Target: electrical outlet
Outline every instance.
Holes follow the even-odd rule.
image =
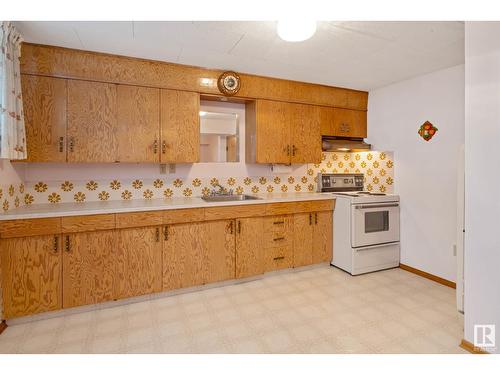
[[[162,175],[166,174],[167,172],[166,164],[160,164],[160,169],[159,173]]]
[[[174,164],[169,164],[169,174],[173,174],[176,173],[176,165]]]

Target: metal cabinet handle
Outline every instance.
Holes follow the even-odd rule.
[[[282,221],[276,221],[272,223],[275,225],[284,224],[284,220]]]
[[[153,143],[153,153],[156,154],[158,153],[158,141],[156,138]]]
[[[315,213],[315,223],[317,226],[318,222],[318,213]]]
[[[69,141],[69,150],[70,152],[74,152],[75,142],[75,141],[74,137],[71,137]]]
[[[233,220],[231,220],[229,224],[230,234],[233,234]]]
[[[237,230],[238,234],[241,234],[241,222],[242,221],[238,220],[238,224],[236,225],[238,225]]]
[[[282,256],[278,256],[280,257],[275,257],[272,259],[276,261],[277,260],[282,260],[286,257]]]
[[[273,241],[278,241],[285,240],[285,237],[276,237],[278,238],[274,238]]]
[[[290,156],[290,145],[287,145],[286,149],[287,155],[288,156]]]
[[[295,156],[296,155],[296,151],[298,150],[296,146],[294,145],[292,145],[292,156]]]
[[[164,229],[164,241],[168,241],[169,236],[168,231],[168,226],[165,226]]]
[[[312,225],[312,213],[309,213],[309,225]]]
[[[65,238],[65,250],[66,252],[70,252],[71,248],[70,250],[70,238],[68,234]]]
[[[167,146],[166,141],[163,141],[162,144],[162,154],[165,154],[166,152]]]
[[[64,149],[64,137],[60,137],[59,140],[59,152],[62,153]]]
[[[155,235],[155,241],[158,242],[160,241],[160,228],[156,228]]]
[[[59,240],[58,236],[54,236],[54,242],[53,247],[54,253],[57,253],[58,251],[59,246],[58,245],[59,241],[57,240]]]

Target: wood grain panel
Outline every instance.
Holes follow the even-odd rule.
[[[204,283],[211,283],[235,278],[235,220],[222,220],[220,221],[214,221],[206,222],[201,225],[202,242],[204,247],[204,262],[205,274]]]
[[[256,151],[255,162],[260,163],[278,163],[289,164],[291,160],[291,139],[290,116],[289,109],[291,104],[280,102],[264,100],[258,100],[256,106],[256,116],[255,135],[254,133]],[[253,135],[249,135],[251,140]],[[251,110],[251,106],[247,107]]]
[[[141,228],[134,228],[119,230],[117,235],[118,239],[116,250],[116,254],[115,263],[117,271],[117,285],[116,298],[125,298],[159,292],[162,290],[162,239],[160,227],[145,227]]]
[[[0,222],[0,238],[8,238],[19,237],[34,236],[54,234],[57,234],[61,233],[61,218],[43,218],[39,219],[25,219],[4,221]]]
[[[117,237],[115,231],[100,231],[69,234],[63,235],[63,307],[66,308],[89,304],[93,304],[107,301],[117,298],[115,293],[117,284],[116,265],[116,251]]]
[[[160,160],[164,163],[192,163],[199,162],[200,156],[200,128],[199,111],[200,101],[199,94],[185,91],[169,90],[161,90],[161,155]]]
[[[157,226],[163,223],[163,211],[150,211],[148,212],[142,212],[120,213],[116,213],[116,228],[129,228],[151,226]]]
[[[26,75],[21,75],[24,116],[26,131],[27,155],[26,161],[31,162],[66,162],[66,113],[67,95],[66,80],[56,78]]]
[[[252,204],[250,205],[221,206],[219,207],[210,207],[205,209],[205,218],[208,222],[208,220],[220,220],[251,217],[264,216],[266,212],[266,204]]]
[[[297,163],[301,164],[308,163],[321,163],[322,150],[319,107],[302,104],[289,104],[289,115],[291,127],[291,144],[292,150],[291,163]]]
[[[262,235],[263,229],[263,219],[260,217],[254,217],[252,218],[242,218],[236,220],[236,278],[242,278],[262,274],[264,271],[264,267],[263,239]]]
[[[163,263],[163,290],[168,290],[194,286],[203,284],[205,275],[204,268],[204,247],[201,241],[200,232],[200,224],[195,224],[187,223],[185,224],[180,224],[164,226]]]
[[[336,136],[335,122],[334,118],[335,110],[333,107],[327,107],[323,106],[319,108],[319,116],[320,128],[320,132],[322,136]]]
[[[115,214],[100,214],[98,215],[91,215],[68,217],[62,217],[61,219],[62,233],[68,233],[82,232],[115,229]]]
[[[116,132],[117,144],[117,160],[121,162],[159,162],[160,148],[160,131],[159,120],[160,116],[159,101],[159,89],[124,85],[117,85],[117,128]]]
[[[294,236],[293,247],[293,266],[296,267],[308,265],[313,263],[312,245],[313,241],[313,224],[312,213],[302,213],[298,214],[295,214],[293,220],[293,232]]]
[[[266,215],[279,215],[288,214],[309,212],[316,211],[330,211],[334,209],[335,200],[331,199],[329,200],[305,201],[294,202],[272,203],[268,204],[266,208]]]
[[[270,216],[264,217],[264,232],[267,233],[284,232],[288,232],[292,230],[293,220],[293,215],[281,215],[277,216]]]
[[[220,95],[216,82],[222,71],[148,60],[64,48],[23,43],[23,53],[21,59],[21,69],[22,73],[107,82],[181,90]],[[240,73],[242,83],[238,98],[257,98],[365,110],[367,109],[368,92],[354,90],[252,75]]]
[[[333,247],[333,212],[331,211],[314,212],[314,231],[312,248],[313,247],[312,253],[313,259],[313,263],[330,262],[332,261]]]
[[[174,224],[179,223],[194,222],[203,221],[205,218],[205,208],[188,208],[190,209],[185,209],[167,210],[163,211],[163,224]]]
[[[117,108],[116,85],[98,82],[70,80],[68,84],[68,122],[67,126],[68,146],[68,162],[117,162]]]
[[[334,112],[333,120],[334,136],[365,138],[367,137],[367,111],[360,111],[336,108],[335,107]]]
[[[35,236],[31,237],[6,239],[0,240],[0,257],[2,269],[3,317],[8,319],[62,308],[62,284],[61,273],[62,269],[61,246],[61,236]]]

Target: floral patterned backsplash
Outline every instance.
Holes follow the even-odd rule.
[[[50,203],[77,202],[117,200],[148,199],[179,197],[201,196],[209,194],[216,184],[220,184],[236,193],[252,194],[267,193],[298,192],[315,192],[317,187],[317,173],[363,173],[365,177],[365,190],[389,193],[393,192],[394,176],[394,167],[393,156],[391,152],[369,152],[350,153],[323,153],[321,164],[309,164],[306,173],[299,175],[279,175],[235,177],[229,176],[216,176],[208,178],[196,178],[130,179],[87,180],[44,181],[29,182],[16,187],[12,185],[0,188],[0,198],[3,203],[4,211],[23,205]]]

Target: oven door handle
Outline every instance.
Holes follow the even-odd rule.
[[[386,208],[395,207],[399,207],[399,203],[396,203],[392,204],[384,204],[366,205],[357,205],[356,204],[355,209],[361,209],[380,208]]]

